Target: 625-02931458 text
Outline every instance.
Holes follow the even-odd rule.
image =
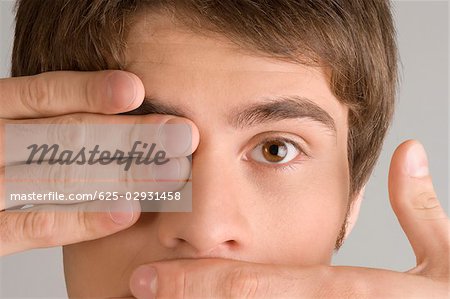
[[[126,192],[110,191],[96,191],[93,193],[73,193],[65,194],[57,192],[38,193],[34,192],[28,193],[10,193],[10,201],[82,201],[99,200],[112,201],[121,199],[132,200],[164,201],[177,201],[181,200],[181,192],[168,191],[158,192],[134,192],[130,191]]]

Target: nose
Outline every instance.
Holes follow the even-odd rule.
[[[248,223],[242,202],[242,196],[244,191],[237,178],[236,171],[226,159],[221,159],[219,152],[211,152],[207,153],[198,148],[192,159],[192,212],[180,213],[160,213],[158,224],[158,237],[161,244],[168,249],[175,249],[189,256],[211,256],[222,255],[227,256],[243,248],[249,240],[250,236]]]

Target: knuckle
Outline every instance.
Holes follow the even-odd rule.
[[[234,269],[226,276],[224,281],[225,295],[226,297],[237,298],[256,298],[261,287],[261,278],[258,272],[253,270],[239,267]]]
[[[49,190],[55,190],[62,193],[76,193],[77,191],[86,189],[87,177],[86,165],[71,165],[67,167],[62,166],[57,164],[49,166],[48,179],[49,177]]]
[[[42,74],[28,77],[26,84],[27,87],[22,89],[20,99],[22,102],[23,106],[28,108],[31,112],[39,114],[49,114],[51,105],[51,101],[52,95],[54,88],[55,83],[47,78]]]
[[[415,211],[418,218],[427,219],[436,219],[446,217],[442,210],[438,199],[434,191],[426,191],[420,193],[413,199],[412,203],[412,207]]]
[[[85,235],[89,232],[93,230],[94,227],[90,225],[90,224],[89,220],[85,211],[81,209],[77,209],[75,213],[76,213],[76,225],[77,227],[76,231],[81,235]]]
[[[438,207],[439,205],[439,201],[438,201],[435,193],[431,191],[426,191],[418,194],[414,202],[413,206],[415,209],[422,210],[432,209]]]
[[[15,215],[12,213],[2,213],[0,216],[0,238],[1,244],[5,244],[6,245],[15,241],[15,234],[13,233],[17,230],[16,229],[11,223],[12,217]]]
[[[29,212],[24,212],[22,230],[24,239],[33,241],[43,245],[49,245],[54,244],[56,234],[56,213],[51,211],[41,211],[37,211]]]
[[[87,131],[87,127],[86,123],[84,119],[81,115],[75,114],[65,116],[61,117],[57,117],[53,119],[47,134],[50,141],[54,141],[55,143],[59,144],[64,147],[75,149],[81,148],[86,142]]]

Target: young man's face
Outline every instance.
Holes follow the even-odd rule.
[[[147,95],[159,104],[176,107],[197,125],[200,133],[200,143],[193,157],[192,172],[193,186],[192,213],[142,213],[138,222],[127,230],[105,238],[64,247],[66,277],[70,295],[124,296],[128,294],[128,278],[137,265],[165,259],[214,257],[255,262],[305,265],[330,263],[335,243],[345,219],[349,194],[349,175],[347,157],[347,108],[337,100],[330,90],[329,76],[325,69],[305,66],[262,57],[244,50],[220,37],[207,37],[189,32],[187,28],[172,24],[166,17],[148,17],[142,19],[134,26],[129,35],[128,70],[138,75],[143,82]],[[253,112],[248,120],[248,112]]]

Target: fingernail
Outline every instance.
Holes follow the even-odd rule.
[[[117,224],[122,225],[124,225],[129,223],[132,221],[134,212],[133,209],[132,202],[127,200],[121,199],[117,200],[110,203],[109,208],[109,213],[111,220]]]
[[[180,157],[189,155],[191,150],[192,144],[192,139],[191,128],[189,124],[182,120],[178,118],[172,118],[162,125],[161,126],[159,132],[159,139],[163,148],[170,157]]]
[[[134,296],[140,299],[148,299],[155,298],[157,289],[157,270],[153,267],[144,265],[139,267],[135,270],[131,276],[130,281],[130,288]]]
[[[429,173],[427,156],[424,148],[421,143],[416,143],[408,150],[407,157],[406,170],[409,176],[419,178],[427,176]]]
[[[106,107],[112,107],[120,111],[126,111],[133,104],[136,99],[137,93],[137,88],[134,79],[125,72],[113,72],[107,79],[108,83],[107,94],[109,101]]]
[[[181,167],[180,163],[178,159],[174,158],[163,164],[159,165],[154,164],[152,168],[152,175],[155,182],[163,182],[173,180],[175,181],[180,180],[180,173]]]

